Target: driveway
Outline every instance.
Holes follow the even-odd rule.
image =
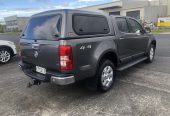
[[[53,84],[43,84],[39,86],[35,86],[31,88],[26,87],[28,79],[19,69],[17,65],[17,58],[15,58],[8,64],[0,66],[0,116],[16,115],[17,116],[72,116],[113,116],[130,116],[134,115],[139,116],[170,116],[170,35],[157,35],[157,51],[155,60],[152,64],[142,63],[135,66],[122,72],[119,72],[114,86],[112,90],[104,94],[89,91],[83,86],[79,84],[61,87],[57,86]]]
[[[15,34],[0,34],[0,40],[6,40],[11,41],[17,44],[18,42],[19,44],[19,35]]]

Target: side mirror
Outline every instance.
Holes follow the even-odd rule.
[[[141,33],[140,29],[139,31],[138,29],[135,33],[138,35],[142,34]]]
[[[147,33],[151,33],[151,28],[149,27],[145,27],[146,34]]]

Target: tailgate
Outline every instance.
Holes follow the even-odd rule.
[[[60,14],[55,14],[51,15],[40,15],[31,17],[31,18],[28,23],[26,28],[23,33],[20,42],[21,48],[21,52],[22,60],[35,66],[39,66],[48,69],[55,70],[59,70],[59,66],[58,49],[59,43],[58,38],[59,38],[61,34],[61,30],[62,26],[61,24],[62,20],[62,15]]]
[[[23,61],[31,64],[35,66],[39,66],[52,70],[59,70],[59,62],[58,51],[59,41],[50,41],[40,40],[36,42],[28,41],[24,40],[20,42],[21,46],[21,52],[22,50],[21,54],[22,58]]]

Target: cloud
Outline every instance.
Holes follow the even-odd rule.
[[[0,0],[0,6],[4,5],[5,1],[6,0]]]
[[[1,14],[0,12],[0,20],[3,20],[5,16],[6,17],[11,16],[13,15],[24,16],[30,16],[34,14],[50,10],[61,9],[67,9],[65,8],[70,9],[71,9],[75,8],[69,5],[57,5],[55,6],[48,6],[41,8],[24,8],[10,9],[0,10]]]
[[[6,17],[11,16],[13,15],[24,16],[29,16],[33,14],[41,11],[41,9],[37,10],[38,9],[11,9],[9,10],[0,10],[1,14],[0,12],[0,20],[3,20],[5,16]]]
[[[102,1],[104,0],[78,0],[78,2],[95,2]]]
[[[0,9],[0,20],[3,20],[5,16],[6,17],[14,15],[23,16],[30,16],[37,13],[49,10],[62,9],[73,9],[83,7],[90,5],[96,4],[97,2],[102,1],[99,3],[109,1],[107,0],[75,0],[71,2],[72,1],[68,2],[62,2],[61,4],[61,1],[59,6],[58,3],[59,2],[55,2],[52,0],[27,0],[28,2],[37,4],[38,3],[42,4],[44,5],[39,5],[39,7],[35,8],[10,8],[6,7],[9,9]],[[0,3],[4,3],[6,1],[4,0],[0,0]]]
[[[28,0],[28,2],[35,3],[45,3],[43,4],[50,3],[51,5],[52,1],[50,0]]]

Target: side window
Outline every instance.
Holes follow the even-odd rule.
[[[116,20],[119,31],[127,33],[129,32],[128,24],[125,18],[116,18]]]
[[[110,31],[109,26],[107,20],[104,16],[97,16],[93,15],[95,16],[89,15],[77,15],[77,14],[73,16],[73,28],[75,32],[79,35],[91,35],[104,34],[108,34]]]
[[[132,19],[128,19],[128,23],[129,22],[131,29],[130,27],[130,32],[133,33],[140,33],[141,30],[142,32],[143,28],[142,27],[136,20]]]

